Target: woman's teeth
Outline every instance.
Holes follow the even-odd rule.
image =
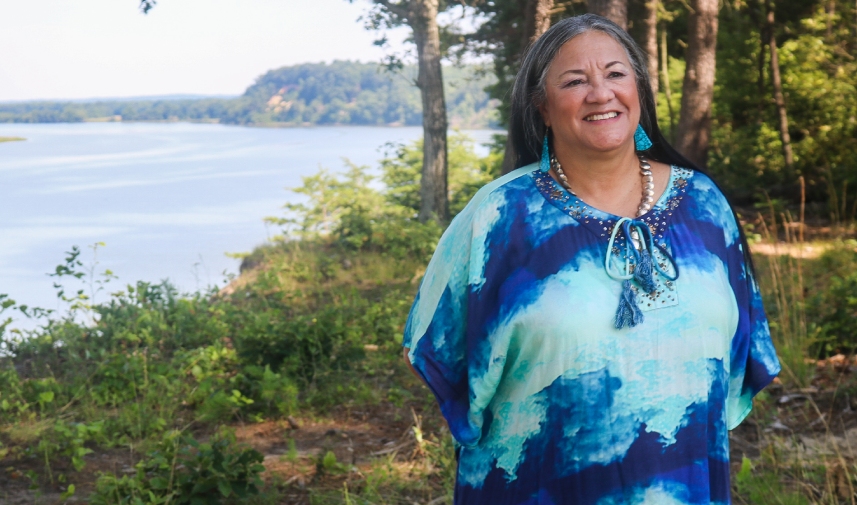
[[[608,119],[619,116],[617,112],[607,112],[609,113],[601,114],[597,114],[595,115],[589,116],[584,120],[591,121],[595,121]]]

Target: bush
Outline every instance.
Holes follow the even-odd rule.
[[[815,337],[809,351],[810,357],[823,357],[838,353],[849,354],[857,352],[857,249],[857,242],[850,240],[837,244],[823,254],[817,261],[810,265],[810,270],[807,274],[807,307],[810,329]]]
[[[190,437],[171,433],[162,442],[160,449],[151,453],[149,457],[136,465],[137,473],[133,476],[118,477],[112,473],[102,474],[98,481],[90,502],[93,505],[156,505],[165,504],[184,505],[238,503],[253,495],[257,495],[260,489],[263,455],[256,450],[236,446],[234,437],[231,433],[223,431],[212,437],[209,442],[201,443]]]

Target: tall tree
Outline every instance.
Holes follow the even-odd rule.
[[[765,0],[766,18],[766,28],[770,57],[770,61],[771,79],[775,103],[777,110],[779,132],[783,151],[785,166],[790,172],[793,169],[794,161],[790,135],[788,129],[788,118],[782,84],[776,37],[774,7],[771,0]],[[831,30],[830,25],[827,26],[829,40]]]
[[[529,34],[529,43],[533,42],[550,28],[551,24],[551,12],[554,7],[554,0],[527,0],[527,5],[525,23],[525,36]]]
[[[676,133],[676,148],[693,162],[702,167],[706,167],[711,127],[711,108],[713,100],[716,64],[716,45],[718,26],[719,0],[691,0],[690,11],[688,18],[688,41],[686,53],[686,64],[679,121]]]
[[[551,12],[554,7],[554,0],[527,0],[524,15],[524,29],[521,35],[521,45],[522,51],[515,56],[519,62],[523,52],[533,42],[550,28],[551,22]],[[518,157],[515,151],[513,143],[507,141],[505,146],[504,157],[501,172],[505,174],[515,169]]]
[[[444,224],[449,221],[447,123],[441,62],[440,28],[437,21],[438,11],[446,5],[439,0],[373,0],[374,5],[368,17],[368,28],[381,29],[402,26],[410,27],[417,50],[418,72],[416,83],[421,93],[423,112],[424,149],[421,182],[421,203],[419,218],[422,223],[432,219]]]
[[[550,27],[552,17],[564,13],[574,13],[573,2],[566,2],[561,6],[557,6],[554,0],[478,0],[473,3],[474,10],[485,19],[476,32],[468,37],[471,51],[492,56],[497,83],[488,89],[490,95],[499,101],[500,122],[504,125],[508,124],[509,105],[508,101],[514,79],[518,70],[522,56],[531,43]],[[506,174],[514,169],[517,161],[517,156],[510,142],[506,142],[503,162],[501,171]]]
[[[647,55],[648,72],[651,77],[651,85],[655,99],[657,100],[659,87],[658,70],[658,32],[657,28],[658,24],[658,0],[645,0],[645,6],[644,15],[642,20],[643,30],[643,43],[641,44]]]
[[[669,131],[668,138],[670,142],[674,142],[675,128],[675,116],[672,104],[672,97],[669,73],[669,62],[667,36],[667,31],[664,27],[661,31],[660,52],[660,78],[663,83],[664,96],[667,108],[669,123]]]
[[[587,6],[588,12],[600,15],[609,19],[617,24],[625,30],[628,26],[628,18],[627,13],[628,9],[627,0],[587,0]]]

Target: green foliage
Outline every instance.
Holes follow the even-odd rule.
[[[269,222],[289,226],[288,230],[305,240],[324,237],[339,248],[349,251],[379,251],[398,259],[409,257],[428,260],[442,230],[433,222],[420,223],[416,220],[419,209],[419,188],[421,176],[422,156],[421,140],[410,145],[390,146],[387,157],[381,162],[382,180],[386,188],[380,191],[372,184],[375,178],[369,172],[368,167],[355,165],[346,161],[348,171],[340,177],[323,169],[315,175],[303,178],[304,185],[293,190],[307,197],[307,202],[285,205],[288,215],[284,218],[268,218]],[[449,186],[452,214],[459,212],[481,186],[490,181],[495,169],[497,155],[481,160],[473,151],[471,141],[464,135],[456,134],[449,137]]]
[[[52,431],[41,439],[37,448],[38,452],[59,454],[69,458],[75,470],[79,471],[86,465],[82,458],[93,451],[83,446],[86,442],[96,439],[102,434],[103,422],[97,422],[89,424],[83,423],[71,423],[56,421]]]
[[[116,477],[113,473],[103,474],[99,479],[90,503],[97,505],[139,504],[150,505],[170,504],[183,505],[239,503],[260,492],[261,482],[260,473],[265,469],[261,464],[263,456],[253,449],[237,447],[233,436],[227,432],[220,432],[205,443],[201,443],[190,437],[172,433],[165,437],[158,449],[136,465],[137,473],[133,476]]]
[[[81,471],[85,465],[84,456],[94,451],[84,446],[86,443],[99,437],[102,433],[103,423],[99,422],[89,424],[81,423],[71,423],[61,420],[57,420],[50,429],[43,430],[39,434],[39,440],[36,446],[28,449],[32,454],[43,458],[46,473],[50,482],[54,482],[52,463],[57,457],[63,457],[70,462],[75,471]]]
[[[850,355],[857,351],[857,269],[857,252],[855,252],[855,242],[851,240],[825,252],[819,260],[818,275],[810,300],[810,311],[816,315],[815,319],[820,335],[812,349],[812,355],[821,357],[839,353]]]
[[[0,421],[7,422],[20,419],[31,407],[24,397],[24,391],[20,379],[16,370],[12,367],[0,369]]]
[[[744,456],[740,469],[735,478],[735,487],[738,494],[747,499],[749,503],[763,505],[806,505],[810,503],[808,499],[799,493],[792,491],[783,491],[778,473],[764,470],[754,472],[752,462]]]
[[[328,450],[318,462],[318,471],[322,473],[333,474],[339,474],[348,472],[349,468],[348,466],[338,462],[336,456],[332,451]]]
[[[477,190],[499,175],[500,153],[494,152],[485,158],[478,157],[472,149],[472,141],[465,135],[459,133],[448,136],[448,187],[450,195],[450,212],[453,217],[460,212],[473,196]],[[388,204],[393,204],[410,209],[414,213],[418,213],[420,204],[420,188],[422,161],[422,141],[419,140],[410,145],[389,146],[391,152],[381,161],[382,179],[387,189],[385,196]]]
[[[676,130],[678,123],[682,92],[682,85],[685,69],[685,64],[684,60],[669,56],[668,72],[670,84],[671,94],[669,102],[667,100],[665,88],[663,84],[659,86],[657,106],[657,113],[659,126],[662,132],[669,141],[674,141],[676,134]]]
[[[857,135],[857,64],[852,56],[854,43],[849,21],[838,14],[832,19],[827,12],[829,2],[806,2],[776,1],[777,41],[781,73],[795,164],[793,170],[785,169],[779,132],[777,111],[772,98],[769,48],[762,43],[768,36],[761,28],[764,13],[756,2],[735,2],[735,6],[725,10],[720,24],[715,101],[709,167],[731,194],[745,201],[758,196],[763,188],[772,194],[797,200],[797,177],[802,174],[806,180],[809,200],[827,200],[830,206],[829,213],[837,220],[853,219],[854,211],[848,202],[854,202],[857,177],[853,169],[857,146],[853,140]]]

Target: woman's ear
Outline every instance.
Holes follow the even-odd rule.
[[[547,110],[545,105],[544,103],[540,105],[539,104],[538,108],[546,128],[550,128],[551,126],[550,121],[547,114]]]

